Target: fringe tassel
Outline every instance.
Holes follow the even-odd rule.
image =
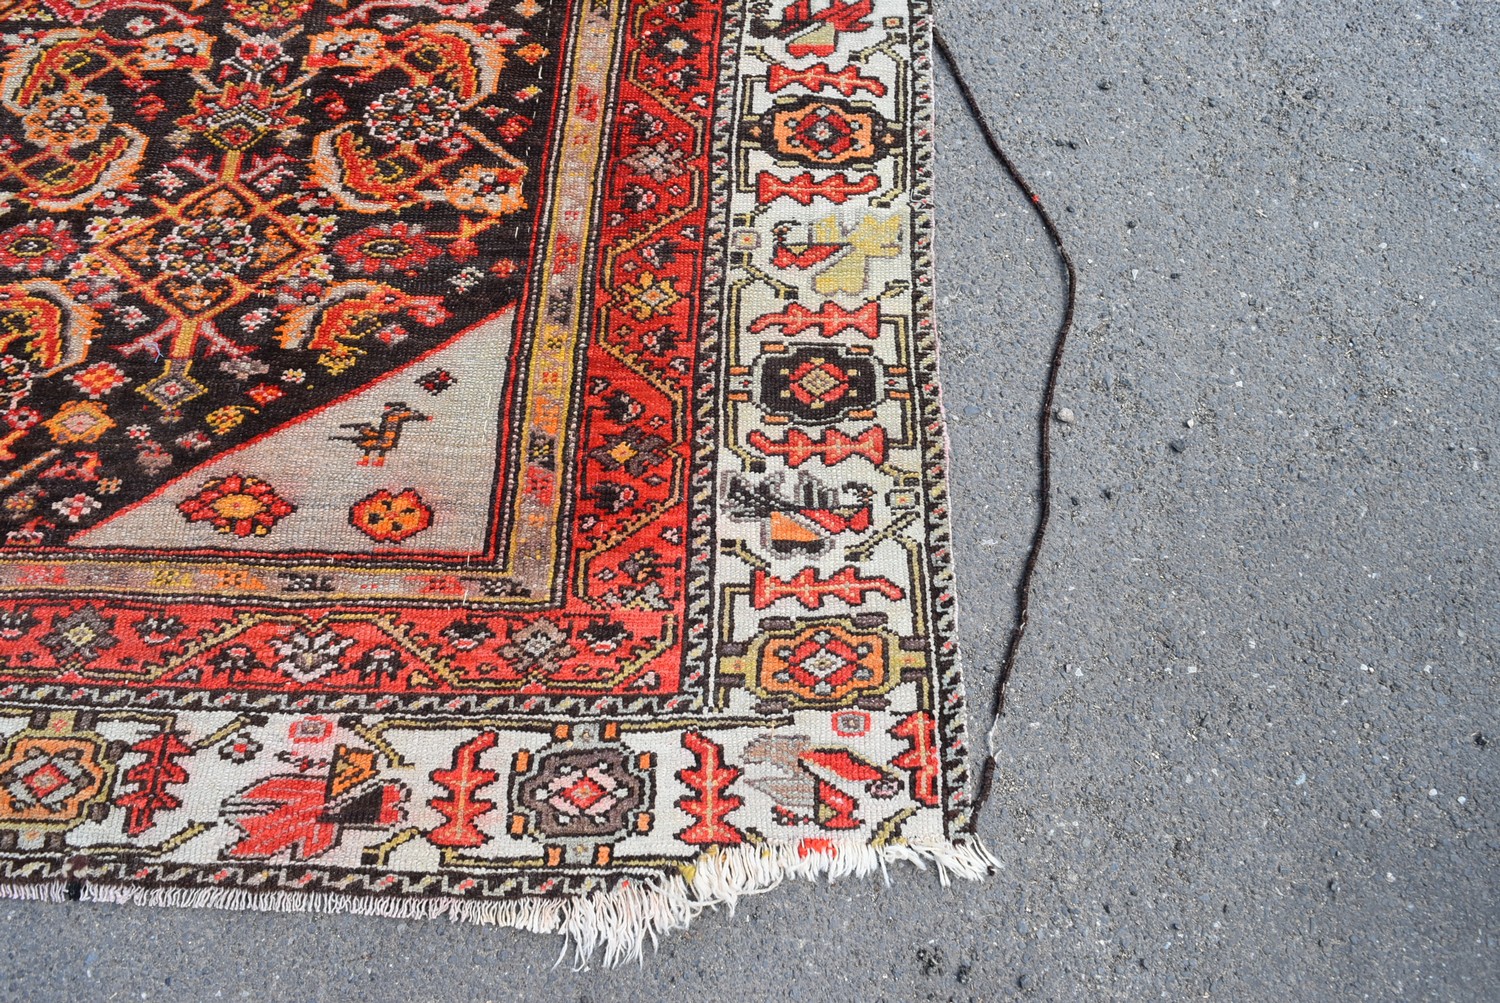
[[[405,919],[427,919],[447,914],[450,920],[513,927],[534,932],[564,935],[564,957],[571,945],[576,970],[586,968],[597,951],[605,967],[643,961],[647,939],[655,949],[662,935],[686,928],[702,912],[723,905],[732,913],[740,898],[768,891],[787,878],[865,877],[879,871],[888,885],[887,864],[903,860],[923,869],[931,862],[945,887],[955,877],[978,881],[1002,866],[975,837],[950,843],[890,843],[877,848],[864,843],[819,839],[713,849],[681,868],[681,875],[667,875],[651,883],[630,883],[574,899],[529,899],[495,902],[446,899],[370,898],[334,893],[255,892],[242,889],[134,887],[119,885],[67,884],[63,882],[0,884],[0,898],[59,902],[71,897],[86,901],[153,906],[294,912],[346,913]]]

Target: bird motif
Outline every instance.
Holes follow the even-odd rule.
[[[430,417],[411,408],[404,402],[388,402],[377,420],[373,422],[344,423],[338,427],[354,430],[354,434],[346,436],[329,436],[330,440],[353,442],[364,453],[358,465],[380,467],[385,465],[387,454],[398,447],[401,439],[403,426],[409,422],[427,421]]]
[[[871,797],[884,800],[895,796],[901,788],[900,780],[878,766],[845,748],[836,746],[817,746],[805,735],[761,735],[746,747],[744,760],[752,764],[769,764],[777,768],[777,774],[748,781],[750,785],[768,795],[776,802],[772,810],[773,818],[781,825],[815,824],[823,829],[836,830],[856,829],[865,823],[855,815],[860,801],[844,788],[854,784]]]
[[[848,242],[841,240],[814,241],[809,239],[796,244],[789,239],[797,228],[797,224],[782,221],[773,227],[773,247],[772,264],[779,268],[809,269],[826,261],[847,248]]]

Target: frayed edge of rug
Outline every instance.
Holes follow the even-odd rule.
[[[585,968],[598,952],[605,967],[643,960],[648,939],[654,948],[662,935],[687,928],[702,912],[725,905],[732,912],[741,898],[771,890],[787,878],[864,877],[879,871],[889,885],[888,864],[905,860],[923,870],[931,863],[945,887],[954,876],[979,881],[1001,866],[977,838],[934,844],[894,842],[875,847],[864,843],[816,838],[710,850],[672,875],[650,882],[626,882],[610,890],[570,899],[527,899],[493,902],[450,899],[366,898],[335,893],[259,892],[238,889],[135,887],[74,881],[0,884],[0,898],[56,902],[75,900],[153,906],[284,912],[346,913],[405,919],[449,918],[458,921],[513,927],[539,933],[556,933],[565,936],[564,958],[571,948],[576,968]]]

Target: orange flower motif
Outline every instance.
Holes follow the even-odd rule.
[[[27,139],[40,146],[67,149],[95,143],[113,119],[113,111],[104,95],[86,90],[76,90],[43,95],[32,104],[22,122],[23,131]]]
[[[526,171],[519,168],[495,168],[479,165],[470,165],[460,171],[453,182],[444,186],[445,195],[454,207],[466,211],[478,212],[497,217],[517,212],[528,207],[522,193],[522,186]]]
[[[238,474],[209,480],[193,495],[179,503],[177,509],[191,522],[209,522],[219,533],[231,533],[237,537],[264,536],[282,519],[296,511],[296,506],[279,496],[271,485],[254,477]]]
[[[414,277],[433,260],[442,255],[442,249],[424,237],[422,227],[403,221],[389,224],[371,226],[339,241],[333,249],[352,271],[359,274],[393,274],[398,272]]]
[[[42,423],[58,445],[91,444],[98,441],[106,431],[118,424],[108,415],[106,405],[87,400],[78,400],[64,403],[53,417]]]
[[[98,362],[80,371],[68,374],[65,378],[90,399],[97,400],[106,396],[114,390],[130,381],[117,365],[107,362]]]
[[[400,543],[431,526],[433,512],[414,488],[407,488],[395,495],[384,489],[378,490],[353,505],[349,516],[351,524],[373,540],[383,543]]]

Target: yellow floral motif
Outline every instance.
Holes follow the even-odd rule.
[[[247,414],[259,413],[254,409],[239,405],[229,405],[217,409],[206,415],[204,420],[217,435],[224,435],[244,421]]]
[[[621,297],[619,307],[640,321],[646,321],[655,316],[664,316],[670,313],[672,307],[681,300],[681,296],[667,278],[659,278],[649,271],[641,273],[638,286],[623,282],[616,293]]]
[[[331,375],[338,375],[355,365],[359,357],[365,353],[361,350],[340,345],[337,351],[321,353],[317,358],[317,362]]]
[[[843,243],[850,249],[814,278],[813,285],[817,292],[827,295],[838,293],[860,294],[868,284],[869,263],[874,259],[895,257],[902,252],[901,217],[897,215],[886,219],[870,216],[864,218],[848,231],[837,217],[829,217],[815,222],[810,229],[811,240],[816,243]]]
[[[286,216],[286,222],[289,229],[310,242],[322,243],[327,241],[337,228],[339,221],[338,216],[296,215]]]
[[[125,234],[145,223],[143,219],[133,216],[110,217],[106,216],[94,216],[84,227],[84,233],[90,241],[97,244]]]
[[[243,24],[258,28],[269,29],[287,26],[302,19],[312,7],[310,0],[228,0],[226,7],[231,17]]]

